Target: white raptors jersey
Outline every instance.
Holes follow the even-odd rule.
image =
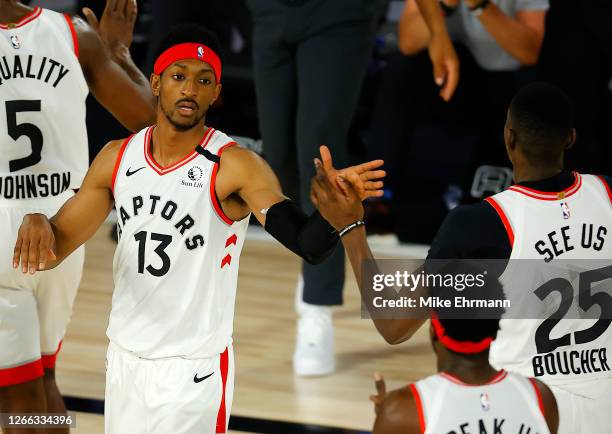
[[[612,299],[609,292],[601,291],[594,297],[598,278],[592,279],[593,270],[582,270],[585,266],[595,269],[609,268],[612,264],[612,195],[603,179],[595,176],[574,173],[575,183],[563,192],[555,193],[541,192],[521,186],[513,186],[489,199],[505,225],[512,245],[511,259],[530,259],[539,270],[550,264],[552,269],[556,261],[561,265],[540,289],[513,286],[520,279],[517,262],[510,262],[501,278],[506,290],[523,290],[530,303],[542,303],[557,299],[567,300],[550,311],[550,316],[537,319],[501,319],[498,336],[491,346],[490,359],[494,367],[508,369],[571,390],[581,390],[581,394],[589,394],[579,383],[604,377],[611,378],[612,354],[612,331],[609,316],[599,319],[578,319],[591,307],[612,309]],[[577,296],[580,287],[581,297]]]
[[[113,263],[115,288],[107,333],[110,340],[121,348],[140,357],[153,359],[166,357],[207,358],[220,353],[231,343],[239,260],[247,229],[249,218],[234,222],[223,213],[215,193],[215,181],[220,155],[224,147],[236,144],[228,136],[209,127],[204,134],[201,144],[206,156],[194,151],[182,160],[169,167],[162,168],[153,159],[150,149],[153,127],[148,127],[125,141],[118,158],[114,178],[114,195],[118,218],[119,241]]]
[[[410,386],[418,408],[421,426],[423,434],[460,433],[502,433],[525,434],[550,434],[549,430],[543,414],[543,403],[534,382],[522,376],[502,371],[488,383],[483,385],[472,385],[464,383],[452,376],[445,373],[434,375],[421,380]]]
[[[88,167],[88,150],[85,120],[85,101],[89,90],[78,60],[78,42],[70,17],[45,9],[37,8],[18,23],[0,25],[0,147],[0,199],[32,199],[56,196],[69,189],[79,188]]]

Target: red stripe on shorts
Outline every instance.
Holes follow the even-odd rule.
[[[27,382],[43,376],[44,374],[43,366],[40,358],[34,361],[23,365],[5,369],[0,369],[0,387],[9,386]]]
[[[226,433],[227,429],[226,404],[225,405],[226,386],[228,374],[229,361],[228,352],[228,348],[226,348],[224,352],[220,355],[220,366],[222,382],[222,394],[221,401],[217,417],[216,428],[216,433]]]

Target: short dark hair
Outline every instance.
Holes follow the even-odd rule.
[[[517,137],[517,143],[529,161],[542,164],[553,163],[557,161],[569,143],[574,123],[574,113],[572,104],[568,96],[556,86],[542,82],[537,82],[525,86],[515,95],[510,104],[510,112],[512,127]]]
[[[200,43],[205,45],[212,49],[219,57],[223,61],[220,44],[216,35],[200,25],[189,23],[174,25],[169,32],[161,39],[155,52],[154,62],[161,54],[169,48],[182,43]]]
[[[461,342],[478,342],[487,338],[496,338],[499,327],[499,321],[505,310],[504,308],[484,308],[476,307],[454,308],[437,307],[432,310],[437,314],[438,318],[448,337]],[[487,261],[477,261],[457,260],[444,265],[438,272],[444,274],[481,276],[483,282],[482,286],[475,285],[460,291],[452,287],[448,287],[443,285],[430,288],[429,295],[445,299],[453,299],[457,296],[462,296],[469,300],[506,300],[502,286],[497,277],[491,271]]]

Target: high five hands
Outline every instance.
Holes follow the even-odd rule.
[[[379,169],[385,162],[381,160],[376,160],[340,170],[334,168],[330,152],[326,146],[320,146],[320,158],[315,159],[316,173],[311,184],[311,199],[323,217],[338,231],[354,222],[363,218],[364,212],[362,201],[371,197],[379,197],[383,195],[383,183],[380,179],[386,175],[385,171]]]

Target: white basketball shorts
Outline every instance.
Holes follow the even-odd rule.
[[[159,359],[144,359],[127,352],[111,342],[107,354],[106,388],[105,393],[105,434],[207,434],[226,433],[233,396],[234,382],[234,367],[233,346],[230,344],[223,353],[207,359],[186,359],[178,357]]]
[[[71,191],[67,191],[58,197],[24,201],[0,200],[0,387],[17,384],[33,380],[43,375],[44,369],[53,368],[67,326],[71,316],[74,299],[81,279],[84,257],[84,247],[79,248],[56,268],[33,275],[25,274],[12,268],[12,258],[18,230],[26,213],[42,213],[51,218],[65,202],[75,194]]]

